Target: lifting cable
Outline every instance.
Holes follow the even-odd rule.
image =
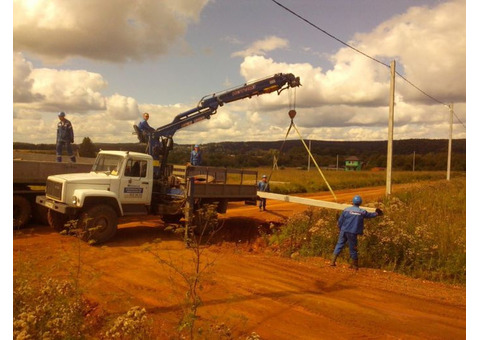
[[[301,135],[296,126],[293,122],[293,117],[292,120],[292,124],[295,129],[308,153],[310,158],[311,158],[320,174],[324,180],[329,190],[334,198],[335,202],[337,202],[337,198],[335,194],[329,184],[320,168],[312,154]]]
[[[269,183],[276,165],[285,145],[287,138],[293,126],[303,144],[309,155],[326,184],[329,190],[334,198],[335,202],[337,202],[337,198],[333,190],[329,184],[323,173],[305,142],[300,133],[293,120],[296,114],[295,106],[296,98],[296,93],[295,89],[293,105],[293,110],[291,104],[288,114],[291,120],[290,125],[288,129],[284,140],[279,150],[279,155],[272,167],[272,169],[268,177],[268,183]]]

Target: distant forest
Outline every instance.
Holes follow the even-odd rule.
[[[284,143],[283,141],[265,142],[231,142],[209,143],[200,146],[203,153],[203,164],[211,166],[250,168],[262,166],[272,166],[275,155],[279,167],[306,167],[308,159],[307,151],[300,140],[289,140]],[[343,169],[346,158],[355,156],[362,162],[364,170],[386,167],[387,149],[387,141],[331,141],[311,140],[311,151],[317,163],[322,167],[336,168],[338,159],[338,167]],[[410,139],[393,141],[393,167],[397,170],[412,170],[415,161],[415,170],[445,170],[447,162],[448,139]],[[99,150],[124,150],[140,152],[145,152],[146,144],[134,143],[95,143],[86,137],[81,144],[77,145],[80,155],[86,157],[94,157]],[[452,171],[466,171],[466,139],[454,139],[452,143],[452,160],[451,167]],[[192,145],[175,144],[169,156],[169,163],[180,164],[188,162]],[[31,150],[44,150],[49,153],[56,149],[54,144],[32,144],[16,142],[12,144],[14,149]],[[306,141],[307,146],[310,141]]]

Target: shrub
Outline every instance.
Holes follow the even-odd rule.
[[[310,208],[303,213],[296,214],[289,218],[284,226],[283,226],[270,237],[269,245],[278,250],[282,255],[289,256],[297,252],[303,256],[325,255],[332,252],[338,235],[338,229],[336,226],[336,214],[328,210]]]
[[[82,298],[72,284],[68,282],[49,279],[38,286],[27,280],[14,278],[13,335],[14,339],[82,339],[85,329],[85,320],[84,315],[87,313],[88,307],[87,301]]]
[[[105,334],[106,339],[134,340],[155,339],[152,335],[152,327],[151,322],[148,318],[145,308],[134,306],[124,314],[117,317],[112,326]]]

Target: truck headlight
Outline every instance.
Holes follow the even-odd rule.
[[[72,203],[75,205],[79,204],[79,200],[76,196],[72,196]]]

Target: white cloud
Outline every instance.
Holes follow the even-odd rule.
[[[122,96],[118,94],[114,94],[114,95],[107,99],[107,112],[110,118],[114,120],[134,120],[140,117],[139,110],[137,102],[134,98]]]
[[[13,102],[21,102],[26,103],[42,99],[42,96],[40,94],[36,94],[32,92],[32,87],[34,80],[30,77],[33,67],[31,63],[24,59],[23,55],[20,53],[13,53]]]
[[[399,70],[404,69],[404,75],[414,84],[428,93],[448,103],[465,101],[466,81],[466,2],[462,0],[455,0],[441,4],[434,8],[418,7],[412,7],[404,14],[396,16],[380,25],[374,30],[367,34],[360,34],[355,37],[361,50],[387,61],[387,65],[395,58],[399,65]],[[398,83],[402,88],[403,95],[410,100],[419,100],[425,102],[431,102],[431,100],[409,85],[405,85],[403,80],[399,79]]]
[[[274,36],[270,36],[260,40],[256,41],[252,44],[246,49],[242,51],[239,51],[232,53],[231,57],[245,57],[253,55],[264,55],[268,52],[278,49],[282,49],[288,47],[288,40],[278,37]]]
[[[128,1],[106,0],[74,0],[70,1],[56,0],[15,0],[13,6],[13,51],[31,52],[50,62],[58,62],[71,57],[80,56],[91,59],[118,62],[152,59],[166,53],[172,44],[183,38],[189,23],[197,21],[202,10],[208,1],[204,0],[148,0]]]
[[[31,78],[33,79],[32,92],[42,94],[43,100],[36,103],[39,107],[45,110],[64,111],[86,112],[90,110],[96,110],[105,108],[105,102],[103,97],[99,91],[105,88],[107,84],[100,74],[88,72],[83,70],[59,70],[43,68],[39,69],[33,69],[31,73]]]

